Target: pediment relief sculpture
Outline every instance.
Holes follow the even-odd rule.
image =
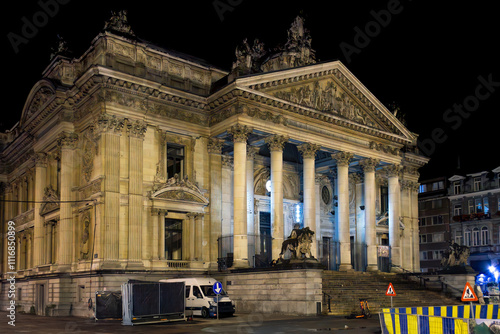
[[[152,198],[158,198],[191,202],[196,202],[206,205],[210,202],[207,199],[200,190],[197,185],[188,180],[188,176],[183,177],[185,178],[180,178],[178,174],[176,174],[170,178],[164,183],[158,183],[154,184],[153,189]]]
[[[40,211],[40,215],[42,216],[48,213],[58,209],[60,208],[60,200],[58,195],[57,194],[56,190],[52,189],[52,185],[50,185],[44,189],[44,193],[43,202],[44,202],[41,206]]]
[[[380,129],[380,128],[364,110],[359,103],[355,101],[341,88],[332,80],[325,80],[321,81],[316,81],[312,83],[298,87],[292,87],[291,89],[272,92],[270,93],[278,98],[294,103],[330,114],[340,116],[361,124]]]

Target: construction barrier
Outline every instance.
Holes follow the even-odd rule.
[[[417,307],[397,308],[390,309],[388,308],[382,310],[383,313],[410,314],[417,315],[436,316],[458,318],[464,318],[466,319],[471,317],[470,305],[455,305],[453,306]],[[500,305],[496,304],[489,304],[487,305],[472,305],[473,309],[473,318],[490,319],[500,319]]]
[[[432,307],[414,307],[385,309],[379,314],[380,318],[381,328],[383,334],[450,334],[483,333],[483,330],[487,327],[491,329],[500,330],[500,314],[499,305],[495,304],[491,305],[472,305],[472,313],[470,305],[440,306]]]
[[[386,313],[381,313],[380,318],[382,334],[453,334],[469,334],[469,319],[450,318],[435,316],[428,316],[408,314]]]

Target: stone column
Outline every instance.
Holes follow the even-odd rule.
[[[129,183],[128,196],[129,200],[128,211],[128,221],[129,225],[128,234],[128,252],[129,262],[128,267],[132,266],[142,266],[141,259],[148,259],[150,254],[149,250],[148,229],[146,221],[143,221],[143,149],[144,136],[147,130],[147,126],[145,122],[139,121],[129,122],[126,127],[129,138]],[[140,263],[131,264],[130,261]]]
[[[46,235],[45,244],[45,264],[50,264],[53,262],[52,255],[52,245],[53,225],[53,221],[49,221],[45,223],[45,230]]]
[[[265,141],[269,145],[271,153],[271,215],[272,237],[273,237],[272,244],[272,259],[278,259],[281,252],[281,249],[284,238],[283,198],[283,148],[289,137],[278,135],[267,137]]]
[[[105,177],[103,182],[104,203],[99,211],[100,217],[100,235],[99,256],[104,262],[101,268],[107,268],[112,269],[120,267],[118,262],[119,256],[119,238],[120,176],[120,137],[122,129],[124,125],[124,120],[107,114],[101,114],[95,127],[99,136],[99,154],[101,158],[101,169]]]
[[[400,233],[400,194],[399,175],[400,169],[399,165],[393,165],[386,167],[386,169],[388,180],[389,211],[388,215],[389,223],[389,243],[391,247],[391,261],[393,265],[401,266]],[[397,267],[392,270],[399,271]]]
[[[379,164],[379,160],[371,158],[367,158],[360,162],[364,172],[364,193],[365,229],[366,227],[365,236],[365,240],[367,247],[367,271],[378,271],[377,258],[376,226],[376,194],[375,171],[376,166]]]
[[[418,193],[420,184],[413,181],[410,188],[411,214],[411,219],[412,231],[411,229],[412,237],[412,247],[413,251],[412,262],[413,262],[412,269],[413,272],[420,272],[420,264],[419,241],[419,236],[418,213]]]
[[[338,234],[340,246],[340,262],[339,271],[347,271],[352,269],[351,258],[349,211],[349,180],[348,175],[349,163],[353,156],[353,153],[343,152],[332,154],[332,158],[337,161],[337,171],[338,215]]]
[[[247,157],[246,150],[247,145],[246,141],[249,134],[253,130],[246,126],[237,124],[228,131],[233,135],[234,147],[233,205],[233,248],[233,255],[234,259],[233,264],[233,268],[243,268],[249,266],[248,257],[247,217],[246,184],[246,161]]]
[[[255,154],[259,152],[259,147],[255,147],[248,145],[247,148],[246,184],[247,194],[247,234],[249,237],[248,244],[249,242],[249,260],[251,261],[255,255],[256,243],[257,241],[254,220],[255,222],[254,201],[254,162]]]
[[[34,201],[36,202],[34,205],[34,266],[38,266],[44,264],[44,251],[43,253],[44,245],[44,221],[42,216],[40,216],[40,209],[42,204],[47,177],[47,155],[41,152],[35,154],[34,158],[35,166],[35,186]]]
[[[189,219],[188,237],[189,241],[188,249],[189,255],[188,253],[188,258],[191,262],[195,260],[195,248],[196,240],[195,231],[196,227],[195,224],[195,220],[198,214],[196,213],[188,213],[187,216]]]
[[[213,268],[216,268],[218,255],[218,239],[222,234],[222,169],[221,152],[224,141],[222,139],[214,138],[210,138],[208,147],[210,170],[210,239],[206,241],[209,242],[209,260],[212,264]]]
[[[317,230],[316,223],[316,207],[317,201],[316,197],[315,176],[315,157],[317,152],[320,148],[320,146],[312,143],[305,143],[297,147],[303,158],[303,203],[304,223],[304,227],[309,227],[315,234],[311,248],[311,255],[317,258],[317,243],[316,241],[320,231]]]
[[[66,132],[62,132],[58,140],[61,151],[61,181],[60,198],[61,202],[60,207],[59,238],[59,253],[57,257],[59,270],[69,270],[73,257],[72,251],[73,249],[73,223],[72,204],[70,201],[72,200],[73,174],[74,151],[78,138],[78,136],[74,133]]]

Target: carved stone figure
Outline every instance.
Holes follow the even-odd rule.
[[[291,259],[303,259],[312,258],[311,251],[311,246],[313,239],[314,232],[307,227],[300,229],[298,224],[295,224],[294,228],[291,233],[287,240],[283,241],[280,256],[280,260],[283,260],[283,256],[286,251],[290,251],[292,255]]]
[[[84,221],[84,226],[82,234],[80,251],[81,259],[88,259],[89,257],[89,240],[90,234],[89,227],[90,223],[89,219],[85,218]]]
[[[467,265],[467,261],[470,254],[470,251],[469,247],[463,245],[459,245],[455,242],[451,242],[441,261],[441,266],[444,268],[448,268],[458,266],[463,266]]]

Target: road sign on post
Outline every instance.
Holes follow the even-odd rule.
[[[396,296],[396,294],[393,286],[392,283],[389,283],[389,285],[385,294],[387,295],[385,296]]]
[[[474,301],[478,301],[478,299],[474,291],[469,282],[466,282],[461,299],[463,301],[470,301],[470,302]]]
[[[391,282],[390,282],[385,294],[387,295],[385,296],[390,296],[391,298],[391,308],[393,308],[393,296],[396,296],[396,293],[394,288]]]
[[[219,302],[219,296],[222,291],[222,284],[218,281],[213,284],[213,291],[215,292],[217,300],[217,319],[219,319],[219,310],[218,306]]]

